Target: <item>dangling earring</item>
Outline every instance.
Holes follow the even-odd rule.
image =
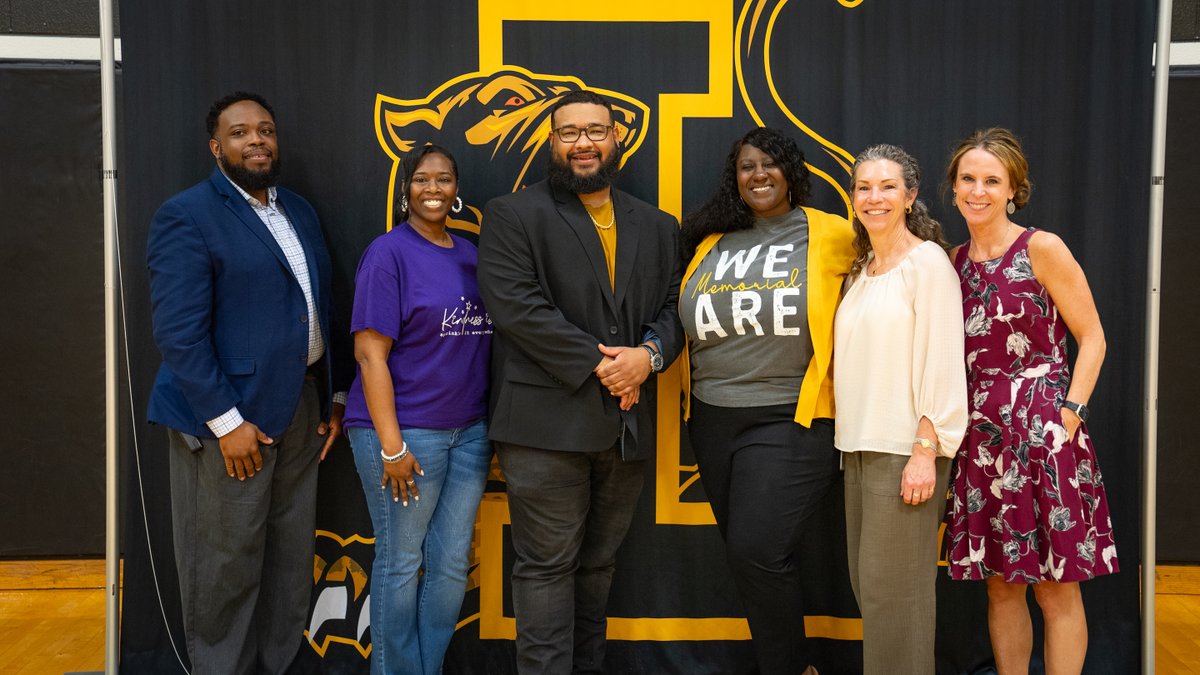
[[[401,211],[408,212],[408,201],[407,196],[402,196],[400,203],[400,207]]]
[[[463,202],[460,197],[456,197],[455,201],[451,208],[454,213],[458,213],[462,211],[463,207]]]
[[[1009,215],[1015,214],[1016,208],[1015,203],[1010,199],[1007,203],[1006,210]]]

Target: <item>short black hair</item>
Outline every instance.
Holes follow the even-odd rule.
[[[560,98],[551,106],[549,111],[551,124],[553,125],[554,115],[559,109],[568,105],[584,103],[600,105],[607,109],[610,117],[610,122],[616,121],[612,105],[606,98],[591,90],[584,89],[569,92]]]
[[[260,95],[256,93],[243,91],[235,91],[216,100],[211,105],[206,118],[206,130],[211,139],[218,124],[219,117],[224,110],[236,103],[247,100],[255,102],[264,108],[274,120],[275,116],[272,106]]]
[[[399,222],[408,218],[408,207],[401,208],[401,204],[406,204],[405,197],[407,196],[411,177],[417,170],[422,160],[427,156],[433,154],[443,155],[449,162],[456,181],[460,178],[456,160],[449,150],[441,146],[430,143],[415,149],[406,154],[402,161],[403,176],[400,193],[394,197],[393,216],[395,222]]]
[[[449,150],[439,145],[430,143],[417,148],[407,153],[402,161],[403,177],[405,184],[416,171],[424,157],[431,154],[440,154],[446,157],[450,163],[452,172],[456,180],[459,178],[458,166],[454,157]]]

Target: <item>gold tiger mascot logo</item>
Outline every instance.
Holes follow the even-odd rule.
[[[393,160],[387,207],[387,229],[392,228],[392,204],[404,185],[400,158],[414,148],[431,142],[449,148],[455,155],[472,193],[461,213],[452,214],[450,226],[478,234],[482,207],[487,198],[523,187],[533,165],[543,154],[550,132],[549,109],[567,92],[588,88],[604,96],[613,104],[617,135],[624,148],[622,164],[642,145],[651,110],[644,103],[622,93],[589,87],[576,77],[533,73],[515,65],[494,71],[465,74],[444,83],[422,99],[405,100],[379,94],[376,99],[375,118],[377,137],[385,153]]]
[[[316,598],[311,610],[305,635],[313,649],[323,657],[332,642],[353,646],[365,659],[370,655],[370,649],[367,631],[370,625],[370,610],[368,584],[370,566],[374,556],[373,547],[374,539],[354,535],[344,538],[328,531],[318,530],[316,534],[314,565],[314,583]]]

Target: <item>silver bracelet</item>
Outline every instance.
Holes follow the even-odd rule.
[[[943,456],[940,450],[940,446],[932,440],[921,437],[917,437],[913,442],[914,445],[919,445],[924,448],[933,452],[935,456],[939,458]]]
[[[406,441],[402,441],[402,447],[401,451],[394,455],[389,455],[381,448],[380,454],[384,463],[396,463],[408,455],[409,451]]]

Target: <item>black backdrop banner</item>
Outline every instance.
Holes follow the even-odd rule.
[[[387,229],[403,151],[430,141],[450,147],[460,161],[463,231],[477,233],[485,200],[544,177],[547,104],[565,91],[586,87],[604,92],[616,107],[628,149],[621,187],[677,216],[696,206],[714,189],[729,142],[754,124],[787,129],[800,143],[813,170],[815,206],[845,214],[848,167],[855,153],[877,141],[903,145],[926,167],[923,194],[955,242],[965,239],[965,226],[937,191],[952,142],[981,126],[1012,127],[1026,142],[1036,188],[1021,221],[1062,235],[1088,273],[1107,330],[1109,359],[1092,401],[1096,420],[1092,428],[1106,479],[1124,572],[1083,585],[1091,636],[1087,673],[1136,672],[1140,635],[1138,580],[1143,297],[1155,2],[871,0],[707,0],[584,7],[541,0],[322,3],[124,0],[122,7],[125,90],[125,260],[143,260],[147,225],[158,204],[212,170],[202,120],[210,101],[235,88],[259,91],[276,106],[285,184],[308,198],[319,212],[335,265],[335,295],[348,306],[353,272],[366,243]],[[660,376],[659,445],[630,535],[620,553],[610,604],[608,671],[633,673],[750,673],[754,665],[746,627],[691,454],[680,433],[677,371]],[[368,604],[373,537],[348,447],[341,445],[321,467],[313,601],[296,672],[365,673],[370,647]],[[142,449],[129,474],[122,668],[128,673],[182,672],[183,650],[171,548],[164,431],[143,424],[134,429]],[[511,558],[502,479],[494,474],[481,507],[467,600],[445,664],[447,673],[513,673],[514,622],[506,581]],[[831,494],[814,520],[801,563],[820,672],[851,673],[861,670],[861,625],[847,579],[840,489]],[[991,666],[983,584],[953,583],[939,579],[938,672],[984,672]],[[131,307],[135,405],[143,406],[158,362],[150,336],[146,278],[126,276]]]
[[[1158,474],[1157,560],[1200,563],[1200,531],[1195,525],[1200,519],[1200,503],[1194,498],[1196,485],[1200,482],[1200,461],[1190,443],[1190,431],[1195,419],[1195,402],[1200,400],[1200,359],[1195,358],[1194,336],[1200,328],[1200,316],[1195,288],[1196,276],[1191,254],[1200,246],[1200,231],[1190,207],[1190,191],[1186,187],[1164,194],[1163,261],[1159,363],[1166,365],[1160,373],[1159,396],[1158,463],[1165,469]],[[1166,154],[1165,175],[1170,176],[1170,185],[1189,186],[1200,182],[1200,165],[1194,159],[1200,155],[1200,136],[1194,132],[1195,111],[1200,110],[1200,68],[1194,67],[1171,72],[1167,127],[1169,141]]]
[[[98,224],[102,206],[99,88],[99,69],[96,64],[0,61],[0,119],[6,132],[0,135],[0,219],[0,304],[5,310],[0,334],[0,353],[8,355],[0,388],[0,410],[4,411],[5,432],[0,447],[7,464],[0,477],[0,556],[20,557],[94,555],[104,551],[104,423],[103,256],[103,230]]]

